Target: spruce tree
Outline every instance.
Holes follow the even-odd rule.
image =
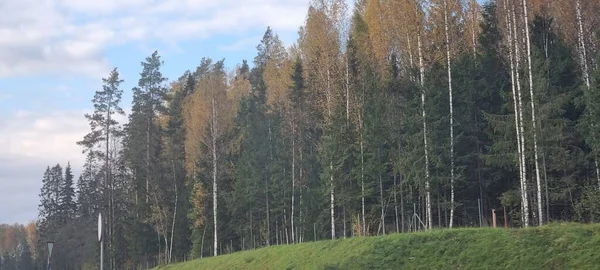
[[[73,180],[74,176],[73,177],[71,166],[69,162],[65,169],[65,173],[64,180],[61,184],[59,195],[59,203],[60,201],[62,215],[65,222],[68,220],[73,218],[76,210],[75,198],[75,193],[73,184]]]

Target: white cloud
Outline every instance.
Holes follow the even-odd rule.
[[[5,114],[0,116],[0,168],[0,205],[10,205],[14,207],[0,207],[0,223],[11,223],[16,222],[23,223],[36,218],[39,201],[38,195],[41,187],[41,178],[46,167],[60,163],[64,168],[68,161],[72,166],[75,177],[77,177],[85,161],[85,157],[82,153],[82,148],[76,144],[89,130],[89,126],[84,116],[87,110],[73,110],[56,112],[45,114],[29,111],[16,111],[11,115]],[[119,121],[123,123],[126,117],[119,117]]]
[[[171,0],[167,1],[147,0],[4,0],[0,5],[0,10],[4,11],[0,19],[0,77],[34,76],[40,74],[81,74],[96,77],[101,76],[108,72],[110,64],[104,55],[108,47],[131,42],[145,42],[158,41],[170,44],[176,44],[181,41],[208,37],[218,34],[233,34],[242,35],[252,28],[263,28],[268,25],[277,31],[296,30],[301,25],[308,4],[308,0],[247,0],[243,1],[231,0],[214,1],[200,0]]]
[[[0,156],[5,157],[17,157],[42,159],[57,162],[63,160],[62,162],[70,161],[77,165],[82,165],[83,158],[81,154],[81,147],[76,145],[76,141],[80,140],[88,132],[89,127],[84,117],[85,110],[77,110],[79,111],[56,112],[48,114],[44,114],[27,111],[19,111],[2,119],[3,124],[0,128],[0,145],[4,145],[8,147],[0,148]]]
[[[256,36],[254,37],[247,38],[241,39],[236,41],[231,44],[219,46],[219,49],[223,51],[237,51],[242,50],[249,47],[254,47],[260,41],[262,37],[260,36]]]

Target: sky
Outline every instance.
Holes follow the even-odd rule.
[[[132,88],[137,84],[142,62],[156,49],[164,62],[163,73],[171,82],[188,70],[194,70],[203,56],[218,60],[225,58],[226,67],[232,68],[246,58],[251,63],[256,53],[256,46],[269,25],[287,46],[296,41],[299,27],[303,24],[308,6],[308,0],[121,0],[1,0],[0,5],[0,223],[26,223],[37,218],[41,180],[46,167],[59,163],[64,167],[70,162],[77,179],[85,158],[80,147],[75,144],[90,130],[83,113],[94,110],[91,101],[95,91],[101,88],[103,79],[116,66],[125,82],[121,85],[124,92],[122,105],[127,112],[131,106]]]

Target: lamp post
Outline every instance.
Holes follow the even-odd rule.
[[[47,268],[48,270],[52,269],[50,267],[50,260],[52,253],[54,242],[50,241],[48,241],[47,244],[49,254],[48,255]]]

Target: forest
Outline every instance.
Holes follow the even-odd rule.
[[[80,176],[73,176],[70,165],[51,164],[41,176],[39,215],[35,223],[19,229],[22,248],[7,250],[2,264],[26,261],[43,268],[47,262],[46,241],[57,241],[51,260],[52,269],[96,269],[100,261],[96,227],[99,212],[104,220],[104,267],[108,269],[136,269],[276,245],[447,228],[492,226],[492,210],[497,211],[497,223],[511,227],[528,227],[563,221],[594,222],[600,220],[600,139],[595,135],[600,133],[600,2],[588,0],[492,0],[480,5],[476,0],[358,0],[351,7],[343,0],[311,0],[296,42],[285,46],[273,30],[267,27],[252,63],[245,60],[228,70],[223,59],[204,58],[175,80],[162,75],[163,60],[157,50],[141,62],[139,75],[137,87],[125,92],[117,67],[106,76],[92,98],[93,113],[84,116],[89,122],[90,132],[78,142],[87,160]],[[115,120],[125,115],[124,106],[132,107],[125,124]],[[133,95],[132,105],[121,104],[122,94]]]

